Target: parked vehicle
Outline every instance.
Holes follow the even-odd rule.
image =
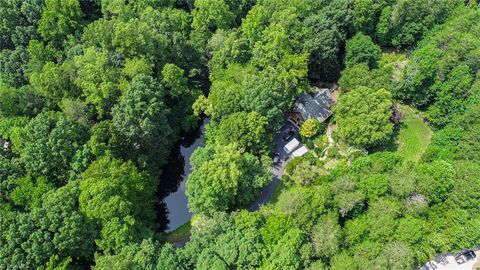
[[[274,153],[273,160],[273,162],[274,164],[278,163],[280,157],[278,153]]]
[[[297,139],[293,138],[292,140],[287,143],[284,147],[284,151],[288,154],[289,154],[297,148],[300,144],[300,143]]]
[[[295,131],[293,130],[289,130],[283,137],[283,139],[285,142],[290,140],[294,137],[295,133]]]
[[[458,264],[462,264],[475,259],[476,257],[476,255],[474,251],[470,250],[466,250],[459,253],[455,256],[455,260]]]

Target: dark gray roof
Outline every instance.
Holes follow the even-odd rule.
[[[316,119],[322,122],[329,118],[332,114],[331,108],[334,102],[331,96],[330,89],[323,89],[315,88],[315,92],[311,94],[306,93],[302,93],[299,97],[295,103],[294,111],[299,112],[305,120],[310,119]]]

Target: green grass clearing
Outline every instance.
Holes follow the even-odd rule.
[[[173,243],[175,243],[179,241],[187,238],[190,236],[191,222],[192,221],[189,221],[187,222],[178,228],[171,232],[167,234],[166,238],[166,242]]]
[[[424,121],[422,117],[412,108],[408,106],[404,105],[399,105],[398,107],[400,111],[404,116],[404,119],[402,121],[402,125],[399,132],[397,142],[397,152],[404,157],[406,161],[412,161],[417,162],[421,157],[430,141],[431,141],[432,131],[429,127]]]

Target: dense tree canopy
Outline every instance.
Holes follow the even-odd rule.
[[[346,45],[345,64],[346,67],[361,63],[367,63],[370,68],[375,68],[380,57],[381,51],[380,47],[373,42],[370,36],[365,35],[361,33],[359,33],[347,41]]]
[[[336,117],[338,124],[338,133],[341,138],[356,146],[367,147],[375,146],[386,142],[389,138],[393,131],[393,125],[390,121],[391,115],[392,100],[391,95],[387,90],[383,89],[376,90],[371,88],[360,86],[362,87],[355,88],[341,96],[335,108]]]
[[[480,241],[480,82],[477,75],[480,68],[480,13],[477,1],[389,0],[195,0],[0,0],[0,269],[140,269],[161,270],[222,269],[417,269],[439,254],[476,247]],[[310,150],[302,156],[281,161],[276,152],[283,147],[282,134],[276,133],[284,124],[297,98],[314,87],[335,89],[333,115],[323,123],[308,118],[298,129],[300,141]],[[180,178],[187,177],[186,193],[193,218],[174,232],[167,231],[169,214],[163,198],[178,187]],[[191,163],[183,162],[181,154],[187,156],[192,152]],[[203,145],[193,139],[204,131]],[[255,201],[262,192],[262,206]]]
[[[235,143],[223,146],[208,146],[205,148],[197,150],[192,157],[192,165],[193,171],[189,178],[187,186],[187,195],[190,197],[189,204],[192,210],[196,212],[207,213],[214,211],[224,211],[229,209],[233,206],[243,206],[253,201],[260,190],[270,178],[267,167],[269,165],[264,158],[260,159],[252,154],[246,153]]]

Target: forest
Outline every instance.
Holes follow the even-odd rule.
[[[0,270],[78,270],[82,269],[211,270],[244,269],[284,270],[307,269],[313,270],[418,269],[439,254],[479,247],[480,243],[480,9],[476,0],[33,0],[0,0]],[[307,119],[299,128],[300,140],[309,150],[307,154],[287,160],[283,173],[272,197],[256,211],[248,210],[273,178],[276,134],[287,121],[287,115],[299,96],[325,84],[338,86],[338,99],[332,109],[333,115],[324,122]],[[197,130],[206,118],[204,146],[194,151],[185,191],[193,218],[183,228],[182,239],[173,241],[164,220],[169,215],[161,202],[175,183],[164,172],[171,166],[169,157],[182,138]]]

